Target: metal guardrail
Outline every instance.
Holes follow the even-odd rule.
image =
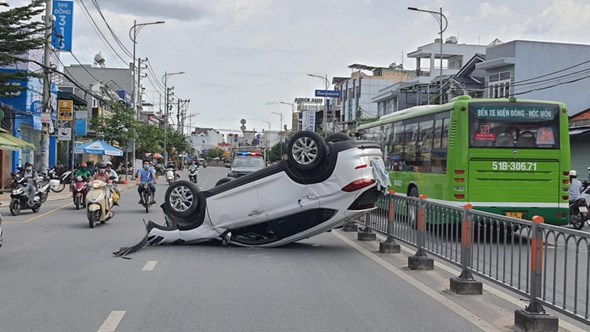
[[[543,305],[590,325],[590,234],[572,229],[545,224],[542,217],[535,217],[533,222],[474,210],[468,205],[462,208],[450,206],[430,201],[424,197],[416,198],[390,194],[379,199],[376,209],[367,214],[364,222],[366,228],[387,236],[387,241],[397,240],[418,247],[415,257],[428,252],[461,268],[462,272],[458,279],[472,280],[474,274],[511,290],[530,299],[526,311],[532,313],[544,313]]]

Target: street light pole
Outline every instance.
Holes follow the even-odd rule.
[[[448,25],[448,21],[445,15],[443,15],[442,8],[440,6],[440,12],[433,11],[427,10],[419,9],[415,7],[409,7],[406,9],[410,10],[429,13],[436,19],[439,24],[440,44],[440,69],[439,86],[440,84],[439,91],[439,104],[442,104],[443,94],[442,77],[443,79],[443,32],[447,30]],[[445,25],[443,29],[443,18]]]
[[[281,104],[290,105],[291,107],[291,117],[292,127],[291,131],[293,132],[298,131],[298,126],[299,128],[298,122],[299,122],[297,118],[297,125],[295,126],[293,125],[294,123],[295,108],[295,104],[293,103],[291,103],[280,101]]]
[[[268,124],[268,130],[267,134],[265,134],[266,141],[265,156],[265,157],[267,164],[270,164],[269,156],[270,148],[269,150],[270,140],[270,134],[271,124],[269,121],[265,121],[261,120],[261,122]]]
[[[270,112],[272,113],[280,116],[280,128],[279,133],[280,137],[279,141],[280,145],[280,155],[282,159],[283,153],[282,149],[283,143],[283,137],[282,133],[283,129],[283,114],[278,112]]]
[[[129,31],[129,36],[133,43],[133,54],[132,77],[132,100],[133,108],[137,122],[140,120],[139,112],[139,108],[137,106],[137,99],[138,91],[136,91],[135,84],[137,79],[137,86],[139,90],[139,84],[140,79],[139,75],[136,75],[136,53],[137,35],[142,28],[148,25],[163,24],[166,22],[164,21],[160,21],[144,23],[136,23],[136,20],[134,20],[134,24]],[[134,137],[132,144],[132,163],[135,164],[136,152],[136,142]],[[136,179],[135,178],[135,169],[132,174],[132,180]],[[128,165],[126,165],[126,172],[128,172],[127,169]]]
[[[169,109],[168,100],[169,96],[167,84],[168,77],[174,75],[180,75],[186,73],[183,71],[179,72],[169,73],[166,72],[162,78],[162,81],[164,85],[165,101],[165,112],[164,125],[164,156],[165,164],[166,166],[168,162],[167,139],[167,129],[168,125],[167,125],[169,113]]]
[[[327,98],[324,94],[324,102],[323,123],[323,127],[324,137],[328,136],[327,135],[327,114],[329,110],[328,104],[327,102]],[[327,91],[329,86],[329,81],[327,77],[327,73],[325,76],[316,75],[312,74],[307,74],[308,76],[323,79],[325,82],[325,91]]]

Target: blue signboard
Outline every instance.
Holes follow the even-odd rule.
[[[53,0],[53,10],[52,12],[55,18],[54,27],[52,35],[52,44],[57,50],[71,52],[72,50],[72,40],[73,18],[73,1],[57,1]]]
[[[338,90],[315,90],[315,96],[318,97],[339,98],[340,96],[340,91]]]

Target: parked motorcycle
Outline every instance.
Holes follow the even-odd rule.
[[[100,180],[94,180],[90,183],[88,192],[86,196],[87,210],[87,216],[90,228],[94,228],[97,222],[104,223],[113,217],[113,211],[112,213],[113,204],[111,192],[109,187],[110,185]]]
[[[176,175],[174,169],[170,168],[167,168],[166,171],[166,180],[169,185],[175,182],[176,178]]]
[[[189,167],[189,181],[191,181],[193,183],[197,183],[198,181],[198,168],[190,169]]]
[[[73,201],[77,210],[81,207],[86,207],[86,196],[88,192],[87,187],[87,182],[85,178],[81,176],[77,176],[74,180],[73,189],[72,187],[73,197]]]
[[[47,182],[41,187],[37,191],[33,199],[33,203],[29,205],[28,188],[29,184],[25,178],[17,174],[14,179],[13,189],[11,193],[11,200],[9,208],[12,215],[16,216],[20,214],[21,210],[30,209],[35,213],[39,211],[42,203],[46,202],[50,189],[50,183],[48,178],[44,178]]]
[[[589,218],[588,211],[587,202],[585,198],[579,198],[574,202],[570,202],[569,208],[570,212],[570,222],[575,229],[579,230],[583,228],[584,224]]]
[[[50,190],[54,192],[60,192],[64,190],[65,186],[71,182],[72,170],[65,170],[54,167],[54,168],[48,170],[47,176],[49,177],[50,186]]]

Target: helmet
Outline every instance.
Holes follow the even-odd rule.
[[[569,175],[575,177],[577,176],[577,171],[575,170],[570,170]]]
[[[104,161],[100,161],[102,162],[99,162],[97,166],[99,169],[104,168],[102,169],[106,168],[107,165],[106,164]]]
[[[108,161],[107,163],[106,161],[106,167],[112,167],[113,166],[112,162]]]
[[[82,162],[80,166],[81,167],[85,168],[86,166],[87,168],[87,164],[84,162]]]

